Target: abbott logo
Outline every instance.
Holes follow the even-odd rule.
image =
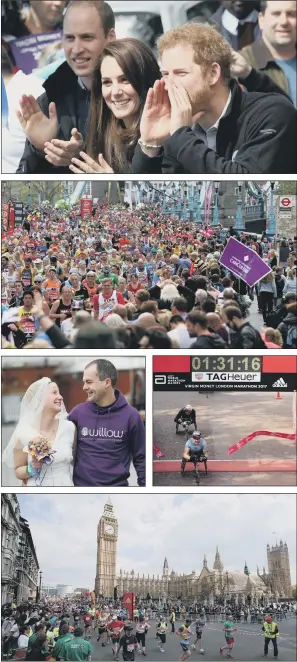
[[[166,375],[157,375],[159,376],[155,376],[155,384],[166,384]]]

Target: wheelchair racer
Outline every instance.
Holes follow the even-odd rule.
[[[195,431],[190,439],[186,443],[182,460],[181,471],[183,474],[185,466],[187,462],[194,462],[203,461],[207,459],[206,448],[206,442],[202,435],[200,431]]]
[[[180,425],[184,422],[194,425],[195,430],[197,430],[196,416],[196,412],[194,408],[190,405],[187,405],[181,409],[180,410],[173,421],[176,423],[176,433],[178,433],[179,424]]]

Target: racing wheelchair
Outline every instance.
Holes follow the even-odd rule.
[[[183,456],[181,463],[181,475],[183,476],[185,471],[185,467],[188,461],[194,464],[193,476],[195,477],[195,481],[197,485],[200,485],[201,479],[201,473],[199,470],[199,463],[204,462],[204,474],[206,477],[208,473],[207,466],[207,462],[208,458],[207,451],[204,450],[197,453],[192,453],[188,456]]]

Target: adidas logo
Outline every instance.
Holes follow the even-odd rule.
[[[277,380],[272,386],[273,387],[277,388],[277,387],[281,388],[285,388],[287,387],[287,383],[285,382],[283,378],[281,378]]]

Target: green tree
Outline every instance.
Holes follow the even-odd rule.
[[[295,181],[279,181],[275,187],[275,191],[273,191],[277,194],[286,196],[297,195],[297,182]]]
[[[297,600],[297,589],[296,585],[293,585],[292,588],[292,595],[293,599]]]
[[[44,200],[48,200],[51,205],[54,205],[56,201],[64,197],[64,186],[63,182],[43,181],[31,181],[33,182],[25,181],[20,182],[18,181],[7,181],[2,183],[2,200],[5,192],[5,200],[12,200],[22,202],[27,204],[29,196],[30,196],[33,206],[38,204]]]

